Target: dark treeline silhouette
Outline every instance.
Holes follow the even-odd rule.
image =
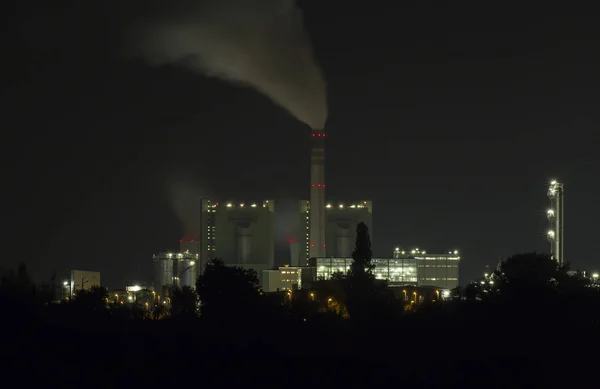
[[[74,376],[97,366],[112,372],[96,378],[118,387],[116,375],[135,377],[136,384],[182,383],[193,377],[226,386],[254,386],[256,382],[273,380],[287,386],[335,386],[370,387],[388,385],[419,387],[485,386],[490,387],[533,387],[578,386],[577,379],[592,379],[594,370],[581,374],[598,360],[593,352],[600,327],[600,291],[591,280],[557,265],[548,255],[535,253],[519,254],[506,259],[496,272],[456,290],[445,300],[439,296],[419,302],[403,298],[383,281],[375,279],[371,262],[371,244],[367,225],[358,225],[352,266],[348,274],[335,273],[332,280],[321,281],[301,290],[270,293],[261,291],[256,271],[226,265],[219,258],[208,263],[194,287],[171,290],[168,307],[152,292],[145,293],[151,298],[128,301],[111,298],[104,287],[79,292],[69,301],[50,303],[54,296],[38,294],[24,266],[3,272],[0,284],[0,296],[4,304],[2,320],[8,333],[3,351],[16,371],[32,374],[39,366],[67,369]]]

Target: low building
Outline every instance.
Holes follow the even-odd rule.
[[[293,290],[298,290],[316,280],[316,269],[312,267],[284,266],[271,270],[263,270],[261,273],[261,284],[263,292],[271,292]]]
[[[417,249],[408,251],[403,251],[396,249],[392,258],[372,258],[370,262],[374,265],[373,274],[377,280],[386,280],[390,286],[399,286],[406,285],[437,288],[443,290],[449,290],[459,286],[459,270],[458,266],[460,258],[457,250],[441,254],[429,254],[422,250]],[[336,273],[347,274],[353,261],[353,258],[332,258],[314,258],[310,260],[311,265],[316,267],[317,280],[329,280]]]
[[[405,285],[416,285],[418,281],[417,270],[417,262],[415,258],[375,258],[371,259],[371,263],[375,265],[373,272],[376,279],[381,280],[385,280],[392,284]],[[338,273],[347,274],[353,261],[353,258],[315,258],[311,260],[317,270],[317,279],[322,280],[327,280],[332,278],[333,274]]]

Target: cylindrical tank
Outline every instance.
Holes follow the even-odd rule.
[[[194,260],[189,259],[181,259],[178,264],[179,272],[179,276],[180,284],[179,282],[180,287],[188,287],[195,288],[196,276],[196,271],[197,267]]]
[[[236,226],[237,255],[237,264],[245,264],[250,263],[251,259],[251,242],[252,238],[249,223],[241,223]]]
[[[341,258],[347,258],[351,256],[350,249],[349,226],[337,224],[336,229],[336,257]]]
[[[171,286],[173,281],[173,259],[167,257],[163,255],[159,255],[155,257],[156,274],[155,272],[155,289],[160,295],[164,295],[164,290]]]

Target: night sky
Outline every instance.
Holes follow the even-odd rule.
[[[568,10],[528,9],[439,8],[428,5],[410,6],[397,2],[306,1],[301,3],[314,48],[328,84],[329,113],[326,158],[327,195],[332,201],[372,200],[374,209],[373,242],[374,256],[390,256],[395,245],[435,252],[457,248],[462,252],[461,284],[482,274],[484,266],[513,253],[547,249],[546,234],[547,183],[553,178],[565,182],[565,257],[575,268],[600,269],[595,248],[600,217],[600,172],[599,48],[595,17],[573,16]],[[14,11],[3,12],[4,22],[0,127],[3,131],[3,186],[2,218],[5,234],[0,266],[13,266],[24,259],[37,281],[49,280],[53,269],[60,276],[73,268],[101,271],[104,285],[116,288],[131,280],[152,280],[151,254],[177,248],[182,229],[171,204],[169,187],[174,184],[219,200],[276,200],[280,264],[287,259],[283,244],[291,231],[289,225],[296,200],[308,198],[310,128],[254,90],[203,76],[176,66],[151,67],[142,61],[123,56],[121,46],[124,28],[130,21],[130,12],[119,12],[118,2],[66,1],[53,2],[15,1]]]

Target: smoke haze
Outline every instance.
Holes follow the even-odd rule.
[[[198,183],[191,178],[193,177],[180,174],[172,174],[167,180],[167,193],[170,204],[174,212],[181,224],[183,229],[183,238],[188,239],[197,239],[200,235],[200,227],[201,197],[210,198],[210,193]]]
[[[154,17],[149,17],[131,29],[129,44],[135,54],[143,57],[155,65],[168,64],[179,64],[207,75],[214,76],[236,83],[248,85],[261,92],[286,109],[299,120],[314,128],[323,128],[327,117],[326,87],[322,74],[314,58],[309,38],[303,27],[302,13],[293,0],[212,0],[208,1],[182,2],[175,9]]]

